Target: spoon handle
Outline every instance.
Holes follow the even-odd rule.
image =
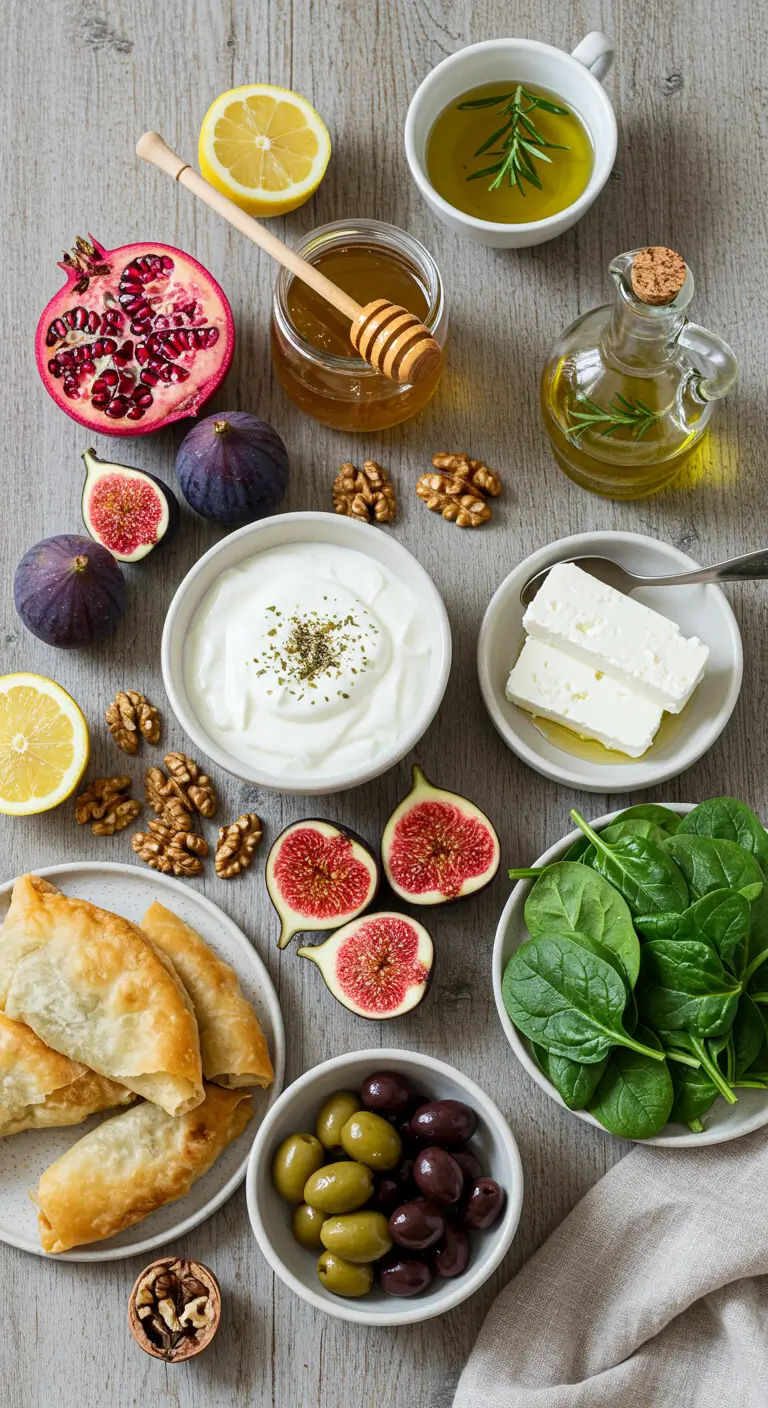
[[[768,549],[762,549],[727,560],[711,566],[684,573],[667,576],[635,577],[636,584],[646,586],[681,585],[716,582],[751,581],[768,579]]]

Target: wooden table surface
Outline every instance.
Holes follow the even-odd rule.
[[[118,687],[140,688],[164,710],[168,746],[192,749],[168,711],[159,671],[160,627],[181,577],[223,533],[187,510],[174,545],[129,572],[129,606],[118,632],[95,649],[63,654],[36,641],[21,626],[12,607],[12,571],[25,548],[46,535],[80,530],[81,453],[91,438],[49,401],[36,376],[32,340],[38,314],[61,281],[55,260],[80,232],[114,246],[147,236],[188,249],[219,278],[233,305],[238,339],[234,365],[215,408],[251,410],[273,423],[290,447],[292,474],[287,509],[330,509],[333,474],[344,459],[377,458],[391,470],[401,501],[394,533],[430,571],[445,599],[454,634],[454,663],[445,702],[417,752],[429,775],[479,800],[502,834],[504,865],[529,862],[564,831],[574,801],[594,816],[608,809],[610,798],[574,795],[525,768],[504,746],[484,713],[475,675],[475,644],[484,608],[505,572],[530,551],[572,531],[617,527],[658,536],[706,562],[764,544],[767,369],[761,298],[766,296],[766,40],[759,1],[689,0],[680,5],[626,0],[467,0],[413,4],[406,0],[206,0],[2,0],[2,64],[4,220],[2,298],[2,670],[36,670],[59,680],[84,707],[93,734],[92,776],[125,766],[103,726],[103,709]],[[484,1288],[456,1311],[411,1329],[362,1331],[312,1311],[271,1274],[250,1233],[243,1191],[173,1250],[210,1263],[221,1280],[226,1312],[215,1346],[193,1363],[169,1369],[143,1356],[126,1332],[126,1301],[142,1259],[100,1265],[55,1264],[0,1246],[4,1328],[0,1341],[0,1398],[26,1408],[144,1404],[357,1408],[360,1404],[445,1408],[493,1296],[589,1187],[628,1147],[557,1108],[519,1068],[500,1029],[491,991],[490,958],[496,921],[510,888],[502,873],[481,898],[430,916],[439,959],[432,993],[422,1010],[393,1024],[367,1025],[334,1003],[313,967],[275,949],[275,922],[262,881],[266,844],[245,879],[192,881],[240,923],[270,967],[286,1021],[289,1080],[331,1055],[377,1044],[411,1047],[457,1064],[498,1102],[519,1141],[527,1185],[520,1229],[509,1256]],[[449,366],[436,400],[411,424],[360,440],[319,427],[295,411],[271,375],[266,326],[275,269],[240,236],[133,156],[136,136],[153,126],[194,162],[199,123],[213,96],[254,79],[293,87],[314,102],[331,131],[335,154],[316,198],[274,227],[293,243],[314,226],[342,216],[376,216],[409,229],[434,252],[444,276],[454,330]],[[512,32],[569,48],[598,27],[616,38],[618,59],[606,83],[620,123],[617,163],[602,197],[578,226],[552,244],[516,253],[471,247],[435,222],[409,179],[401,137],[409,97],[431,66],[467,43]],[[698,288],[691,315],[732,342],[743,370],[695,467],[670,493],[632,505],[601,501],[570,485],[552,460],[537,410],[537,375],[548,347],[566,323],[609,296],[608,263],[617,252],[648,242],[671,244],[692,264]],[[766,811],[766,589],[731,590],[746,648],[744,691],[724,736],[687,775],[649,795],[687,800],[730,792]],[[435,451],[467,449],[501,471],[507,490],[491,525],[465,534],[425,510],[412,489]],[[127,835],[97,839],[75,825],[71,804],[37,818],[1,821],[4,875],[69,859],[133,859]],[[375,841],[409,780],[408,759],[368,787],[324,800],[322,810]],[[253,808],[264,818],[267,844],[287,822],[317,811],[317,803],[256,791],[216,772],[225,817]],[[174,455],[184,429],[132,441],[97,438],[97,453],[144,467],[174,483]]]

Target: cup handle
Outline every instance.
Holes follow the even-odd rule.
[[[605,77],[611,66],[615,52],[615,45],[612,39],[600,31],[593,31],[588,34],[572,52],[571,56],[590,70],[600,82]]]

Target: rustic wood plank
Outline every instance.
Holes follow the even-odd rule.
[[[109,245],[148,235],[190,249],[221,279],[233,303],[239,338],[235,364],[218,405],[257,410],[280,429],[293,455],[289,508],[329,508],[331,478],[341,460],[365,452],[391,467],[402,497],[396,534],[428,568],[444,595],[454,629],[455,663],[444,706],[418,751],[428,771],[479,800],[499,825],[506,860],[532,858],[565,829],[570,794],[533,774],[504,749],[482,710],[474,669],[475,642],[484,607],[503,574],[527,552],[566,532],[617,526],[657,535],[706,560],[760,545],[764,510],[766,344],[758,315],[766,290],[765,182],[764,23],[758,0],[739,6],[695,0],[685,7],[589,0],[565,8],[555,0],[423,0],[255,0],[249,5],[121,0],[5,0],[2,54],[5,277],[0,292],[3,393],[2,669],[37,669],[58,678],[84,706],[93,729],[95,772],[114,770],[117,757],[100,724],[103,706],[126,683],[164,704],[158,662],[160,631],[169,599],[188,567],[222,534],[188,512],[173,548],[129,573],[131,604],[121,629],[98,649],[63,656],[32,640],[16,619],[9,592],[14,565],[27,545],[48,533],[78,529],[82,432],[48,401],[35,376],[31,339],[38,313],[57,285],[56,252],[89,229]],[[154,1402],[209,1408],[224,1401],[280,1408],[422,1403],[444,1408],[493,1294],[625,1147],[554,1107],[517,1067],[500,1030],[491,993],[489,959],[496,919],[508,889],[502,877],[477,902],[434,917],[439,960],[434,991],[423,1011],[384,1031],[369,1029],[332,1003],[309,967],[275,951],[273,920],[262,883],[264,852],[243,883],[199,882],[250,934],[278,984],[289,1041],[289,1079],[333,1053],[386,1042],[417,1048],[458,1064],[499,1102],[520,1142],[528,1186],[520,1232],[504,1265],[473,1300],[437,1321],[393,1332],[362,1332],[311,1311],[271,1275],[250,1234],[242,1192],[179,1247],[215,1267],[226,1299],[222,1330],[206,1357],[170,1371],[142,1357],[124,1327],[127,1295],[140,1263],[56,1267],[0,1246],[7,1321],[0,1351],[0,1377],[12,1402],[42,1408]],[[292,241],[319,223],[347,215],[374,215],[409,228],[433,250],[444,274],[453,320],[452,358],[440,394],[416,422],[361,442],[302,420],[273,381],[268,356],[267,316],[274,271],[246,242],[132,156],[135,137],[152,125],[194,160],[197,129],[210,99],[228,86],[257,78],[293,86],[314,102],[331,127],[335,158],[315,199],[274,227]],[[618,40],[618,65],[608,82],[621,127],[618,163],[603,197],[577,228],[552,245],[519,253],[474,249],[435,223],[408,178],[401,136],[409,95],[431,66],[463,44],[512,30],[570,48],[592,28],[604,28]],[[537,375],[547,347],[565,324],[607,295],[606,266],[614,253],[645,241],[671,243],[685,252],[698,278],[694,316],[731,340],[743,365],[740,386],[720,414],[695,471],[662,497],[622,506],[592,498],[565,481],[550,457],[537,412]],[[768,685],[761,665],[768,614],[764,589],[737,588],[731,593],[747,646],[744,690],[735,717],[706,758],[660,794],[685,800],[730,791],[766,811]],[[468,448],[502,470],[510,492],[481,540],[427,514],[408,489],[436,450]],[[98,842],[65,809],[36,819],[2,823],[5,875],[66,859],[129,857],[125,838]],[[324,809],[374,840],[408,780],[405,763],[363,790],[327,799]],[[227,815],[251,805],[265,818],[268,839],[308,807],[219,777]],[[179,431],[128,444],[126,458],[172,481]],[[186,746],[166,709],[169,745]],[[600,796],[579,798],[592,815],[606,809]],[[102,438],[96,450],[115,453],[118,445]]]

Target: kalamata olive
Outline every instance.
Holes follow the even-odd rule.
[[[461,1215],[464,1225],[471,1230],[482,1230],[491,1226],[498,1218],[506,1201],[504,1191],[495,1180],[483,1176],[474,1182],[462,1206]]]
[[[413,1090],[406,1076],[390,1071],[382,1071],[369,1076],[364,1082],[359,1093],[363,1107],[381,1114],[399,1114],[413,1107]]]
[[[379,1264],[378,1278],[380,1289],[388,1295],[399,1297],[408,1297],[416,1295],[424,1291],[433,1279],[433,1273],[427,1262],[419,1258],[407,1258],[393,1252]]]
[[[436,1146],[430,1146],[419,1153],[414,1161],[413,1172],[414,1179],[420,1191],[428,1198],[438,1204],[450,1204],[459,1200],[464,1184],[464,1176],[460,1167],[448,1151]]]
[[[402,1189],[410,1192],[411,1190],[415,1191],[414,1166],[414,1159],[408,1156],[402,1159],[393,1173]]]
[[[483,1175],[482,1165],[474,1152],[468,1148],[451,1148],[451,1154],[462,1170],[466,1183],[472,1183]]]
[[[395,1173],[376,1175],[374,1179],[374,1192],[373,1197],[369,1205],[371,1209],[383,1212],[388,1217],[403,1202],[403,1187],[396,1177]]]
[[[417,1108],[411,1119],[410,1126],[412,1133],[424,1143],[435,1144],[461,1143],[471,1138],[477,1128],[477,1120],[474,1111],[463,1102],[451,1099],[432,1101]]]
[[[402,1205],[394,1211],[389,1220],[389,1228],[394,1241],[400,1246],[410,1251],[421,1251],[430,1247],[444,1235],[445,1221],[438,1207],[425,1198],[417,1198]]]
[[[447,1223],[444,1236],[435,1246],[432,1251],[432,1263],[435,1273],[442,1278],[450,1278],[461,1274],[468,1264],[470,1249],[469,1237],[464,1229],[452,1223]]]

